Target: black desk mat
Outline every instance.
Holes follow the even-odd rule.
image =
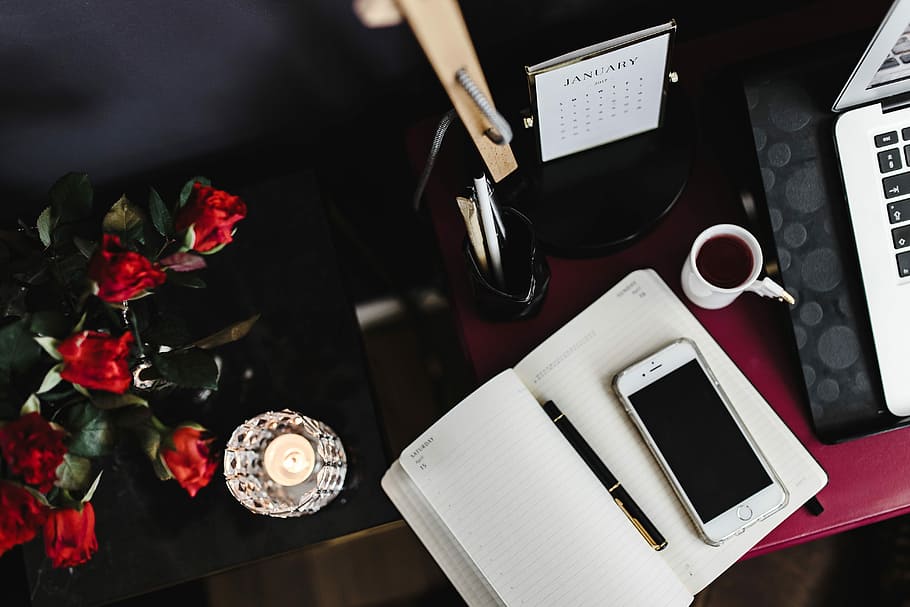
[[[815,430],[821,440],[833,443],[898,427],[909,422],[891,415],[885,408],[859,269],[833,139],[835,115],[830,108],[863,49],[853,40],[839,46],[833,43],[801,53],[778,56],[748,68],[741,80],[761,183],[753,192],[758,200],[756,210],[770,228],[782,283],[798,300],[789,313]]]
[[[343,491],[333,502],[316,514],[292,519],[278,519],[251,513],[231,497],[224,482],[221,464],[210,484],[193,499],[175,482],[158,482],[146,457],[135,448],[118,449],[105,465],[104,475],[94,499],[99,550],[89,562],[72,570],[51,568],[40,539],[27,544],[24,551],[33,607],[91,607],[190,580],[399,519],[399,515],[381,489],[380,480],[389,463],[381,435],[355,315],[344,290],[316,181],[310,172],[250,184],[235,191],[247,202],[250,215],[239,224],[234,242],[209,260],[204,273],[208,288],[189,291],[179,302],[193,332],[204,335],[255,313],[263,314],[246,338],[214,350],[223,360],[218,391],[201,403],[180,394],[156,404],[156,413],[169,425],[191,418],[211,429],[217,436],[216,447],[221,451],[236,425],[263,411],[290,408],[329,424],[340,436],[350,461]]]

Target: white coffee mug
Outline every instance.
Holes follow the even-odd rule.
[[[793,304],[795,300],[786,290],[768,277],[758,279],[763,267],[763,257],[760,245],[754,235],[742,227],[732,224],[717,224],[706,229],[697,237],[683,266],[681,275],[683,292],[695,305],[708,309],[717,309],[729,305],[743,292],[750,291],[765,297],[771,297]],[[706,242],[716,237],[730,237],[740,241],[747,246],[752,256],[751,272],[736,287],[724,287],[713,284],[701,274],[696,263],[699,253]]]

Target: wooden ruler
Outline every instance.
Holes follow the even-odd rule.
[[[468,94],[456,80],[455,75],[458,70],[463,68],[488,100],[492,98],[461,12],[456,0],[355,0],[354,9],[366,26],[381,27],[399,23],[403,17],[410,26],[486,165],[494,181],[498,182],[517,169],[517,162],[510,146],[494,144],[484,133],[491,125]]]

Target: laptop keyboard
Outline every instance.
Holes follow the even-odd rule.
[[[879,170],[883,175],[882,184],[886,200],[910,195],[910,127],[901,129],[900,136],[896,130],[874,135],[875,148],[885,148],[877,153]],[[910,197],[886,203],[890,224],[897,226],[891,229],[892,244],[896,252],[895,258],[899,277],[910,277]]]

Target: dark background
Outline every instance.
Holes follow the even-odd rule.
[[[173,193],[190,175],[205,174],[226,189],[305,168],[313,168],[336,235],[346,286],[354,301],[439,279],[430,228],[409,206],[415,178],[404,149],[404,130],[422,120],[432,120],[450,105],[407,25],[371,30],[359,23],[348,0],[211,0],[144,2],[133,0],[83,0],[79,2],[50,2],[46,0],[0,0],[0,218],[5,226],[17,216],[33,222],[53,181],[70,170],[89,173],[101,197],[115,202],[121,191],[143,193],[148,185]],[[660,1],[640,3],[591,0],[460,2],[497,106],[510,115],[528,104],[522,66],[674,17],[678,23],[677,44],[697,43],[715,33],[743,27],[752,21],[824,1],[777,0],[749,3],[718,3],[705,0]],[[7,606],[27,603],[20,549],[0,556],[0,603]],[[183,587],[172,595],[199,604],[200,588]],[[888,0],[863,3],[861,13],[885,12]],[[150,595],[147,602],[167,600],[167,595]],[[798,39],[775,44],[798,47]],[[850,2],[834,2],[842,12]]]
[[[0,193],[30,200],[41,196],[58,176],[73,169],[88,172],[97,184],[171,167],[197,165],[201,158],[233,151],[243,155],[243,166],[282,162],[308,163],[323,155],[343,164],[369,139],[382,135],[389,124],[400,125],[445,108],[447,100],[407,25],[369,30],[360,23],[347,0],[212,0],[145,2],[134,0],[87,0],[79,2],[50,2],[46,0],[3,0],[0,11]],[[500,105],[527,104],[522,66],[607,38],[676,17],[681,42],[807,2],[778,0],[755,3],[715,3],[706,1],[625,3],[594,0],[469,2],[461,6],[495,97]]]
[[[414,252],[434,249],[426,217],[413,214],[410,202],[416,180],[405,150],[404,130],[423,119],[434,120],[451,106],[407,24],[370,30],[355,17],[350,0],[211,0],[144,2],[133,0],[85,0],[77,3],[42,0],[0,0],[0,220],[5,226],[19,218],[32,223],[46,203],[46,192],[57,178],[69,171],[88,172],[100,199],[112,203],[123,193],[143,201],[150,185],[167,197],[192,175],[208,175],[217,187],[230,189],[304,168],[314,169],[334,227],[350,240],[339,252],[343,264],[358,274],[351,286],[355,300],[438,279],[433,256]],[[498,2],[467,0],[460,3],[497,107],[513,121],[529,101],[523,66],[675,17],[678,23],[677,44],[684,44],[811,4],[811,0],[770,0],[759,3],[714,3],[707,0],[636,2],[513,0]],[[394,260],[380,267],[380,259]]]

